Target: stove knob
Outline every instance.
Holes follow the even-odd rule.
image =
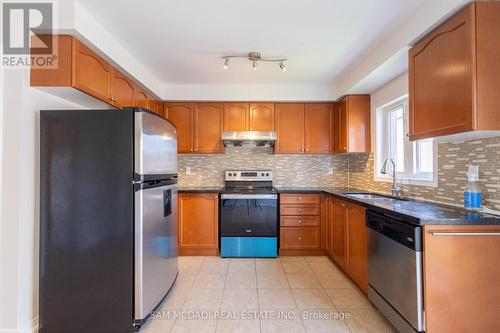
[[[263,173],[260,175],[263,177],[266,175]]]
[[[266,173],[266,176],[269,176],[269,173]]]

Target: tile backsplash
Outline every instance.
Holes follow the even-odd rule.
[[[442,142],[438,144],[438,171],[438,187],[411,185],[403,184],[404,195],[417,198],[452,204],[463,205],[463,192],[467,182],[466,173],[469,165],[478,165],[480,170],[479,181],[483,194],[483,206],[495,210],[500,210],[500,137],[449,143]],[[350,154],[349,159],[349,185],[353,187],[375,191],[390,192],[391,183],[374,181],[374,154]]]
[[[347,156],[288,154],[273,154],[273,148],[225,148],[225,154],[209,155],[179,155],[178,161],[179,171],[179,186],[220,186],[224,184],[224,171],[231,170],[259,169],[274,170],[274,185],[278,187],[323,187],[346,186],[348,178],[347,171]],[[185,174],[185,167],[190,167],[192,174]],[[333,174],[329,174],[330,169],[334,170]]]
[[[224,171],[231,169],[269,169],[274,171],[274,184],[278,187],[325,187],[348,186],[365,190],[389,192],[391,183],[374,181],[374,154],[324,155],[274,154],[272,148],[226,148],[225,154],[215,155],[179,155],[179,186],[222,186],[224,182]],[[476,140],[438,144],[438,187],[412,185],[404,184],[403,189],[406,196],[446,203],[463,205],[463,191],[466,184],[466,174],[469,164],[480,165],[480,183],[483,193],[483,206],[500,211],[500,137]],[[185,167],[191,167],[191,174],[185,174]],[[328,174],[331,168],[334,174]]]

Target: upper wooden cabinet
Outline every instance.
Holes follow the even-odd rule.
[[[192,152],[193,143],[193,139],[192,135],[193,131],[193,115],[194,103],[166,103],[165,106],[167,110],[167,119],[171,121],[177,128],[177,141],[178,153],[188,153]]]
[[[149,110],[162,116],[164,116],[163,108],[163,104],[161,101],[154,99],[151,97],[150,96],[149,105]]]
[[[46,38],[57,38],[57,68],[49,69],[32,67],[30,70],[30,85],[34,87],[63,87],[74,88],[117,108],[121,108],[135,106],[140,106],[148,108],[147,102],[150,98],[148,93],[143,89],[138,87],[138,84],[110,64],[95,52],[74,37],[65,35],[60,35],[56,36],[40,36],[42,40]]]
[[[175,124],[177,128],[178,153],[200,153],[204,154],[215,153],[223,153],[223,148],[221,138],[223,119],[223,107],[221,103],[165,103],[167,118]]]
[[[333,123],[332,127],[334,134],[334,153],[369,153],[371,150],[371,136],[370,99],[370,95],[347,95],[338,101],[334,109],[334,115],[332,118]]]
[[[274,131],[274,103],[224,103],[224,116],[223,127],[224,131]]]
[[[280,103],[276,104],[275,117],[276,121],[275,125],[276,129],[277,140],[275,144],[275,153],[304,153],[304,104],[294,103]]]
[[[254,131],[274,131],[274,103],[251,103],[249,107],[249,130]]]
[[[179,255],[217,255],[219,238],[218,235],[218,194],[214,193],[180,193],[178,201],[178,214],[179,226],[178,231]]]
[[[249,130],[249,103],[224,103],[223,120],[223,131],[244,131]]]
[[[120,108],[127,107],[135,105],[135,86],[133,82],[117,70],[113,69],[112,72],[112,92],[111,94],[112,98],[112,102],[116,107]]]
[[[317,103],[305,104],[305,119],[304,142],[304,148],[306,153],[327,153],[331,152],[330,140],[332,128],[332,123],[331,119],[333,110],[333,104],[329,103],[315,104]]]
[[[500,251],[500,226],[430,225],[424,227],[424,297],[426,317],[426,332],[450,333],[455,332],[493,332],[498,331],[500,324],[499,314],[500,310],[500,267],[498,263],[498,255]]]
[[[222,103],[196,103],[194,110],[194,145],[193,149],[195,153],[223,153],[224,149],[222,143],[221,138],[223,122],[223,107]]]
[[[409,90],[410,94],[409,131],[409,140],[416,140],[471,131],[492,130],[500,130],[500,115],[498,108],[500,97],[498,90],[500,83],[500,44],[497,39],[500,34],[500,2],[473,2],[454,15],[414,45],[409,52]]]

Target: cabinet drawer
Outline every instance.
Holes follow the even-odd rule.
[[[318,205],[281,205],[280,210],[280,215],[286,216],[287,215],[307,216],[308,215],[320,215],[320,206]]]
[[[280,225],[283,227],[318,227],[319,225],[319,216],[281,216],[280,221]]]
[[[319,248],[319,228],[294,228],[284,227],[280,229],[280,248],[285,249],[315,249]]]
[[[318,194],[281,194],[280,196],[280,200],[281,204],[320,204],[320,195]]]

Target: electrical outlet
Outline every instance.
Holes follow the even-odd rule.
[[[187,166],[185,168],[185,174],[190,175],[191,173],[191,168]]]

